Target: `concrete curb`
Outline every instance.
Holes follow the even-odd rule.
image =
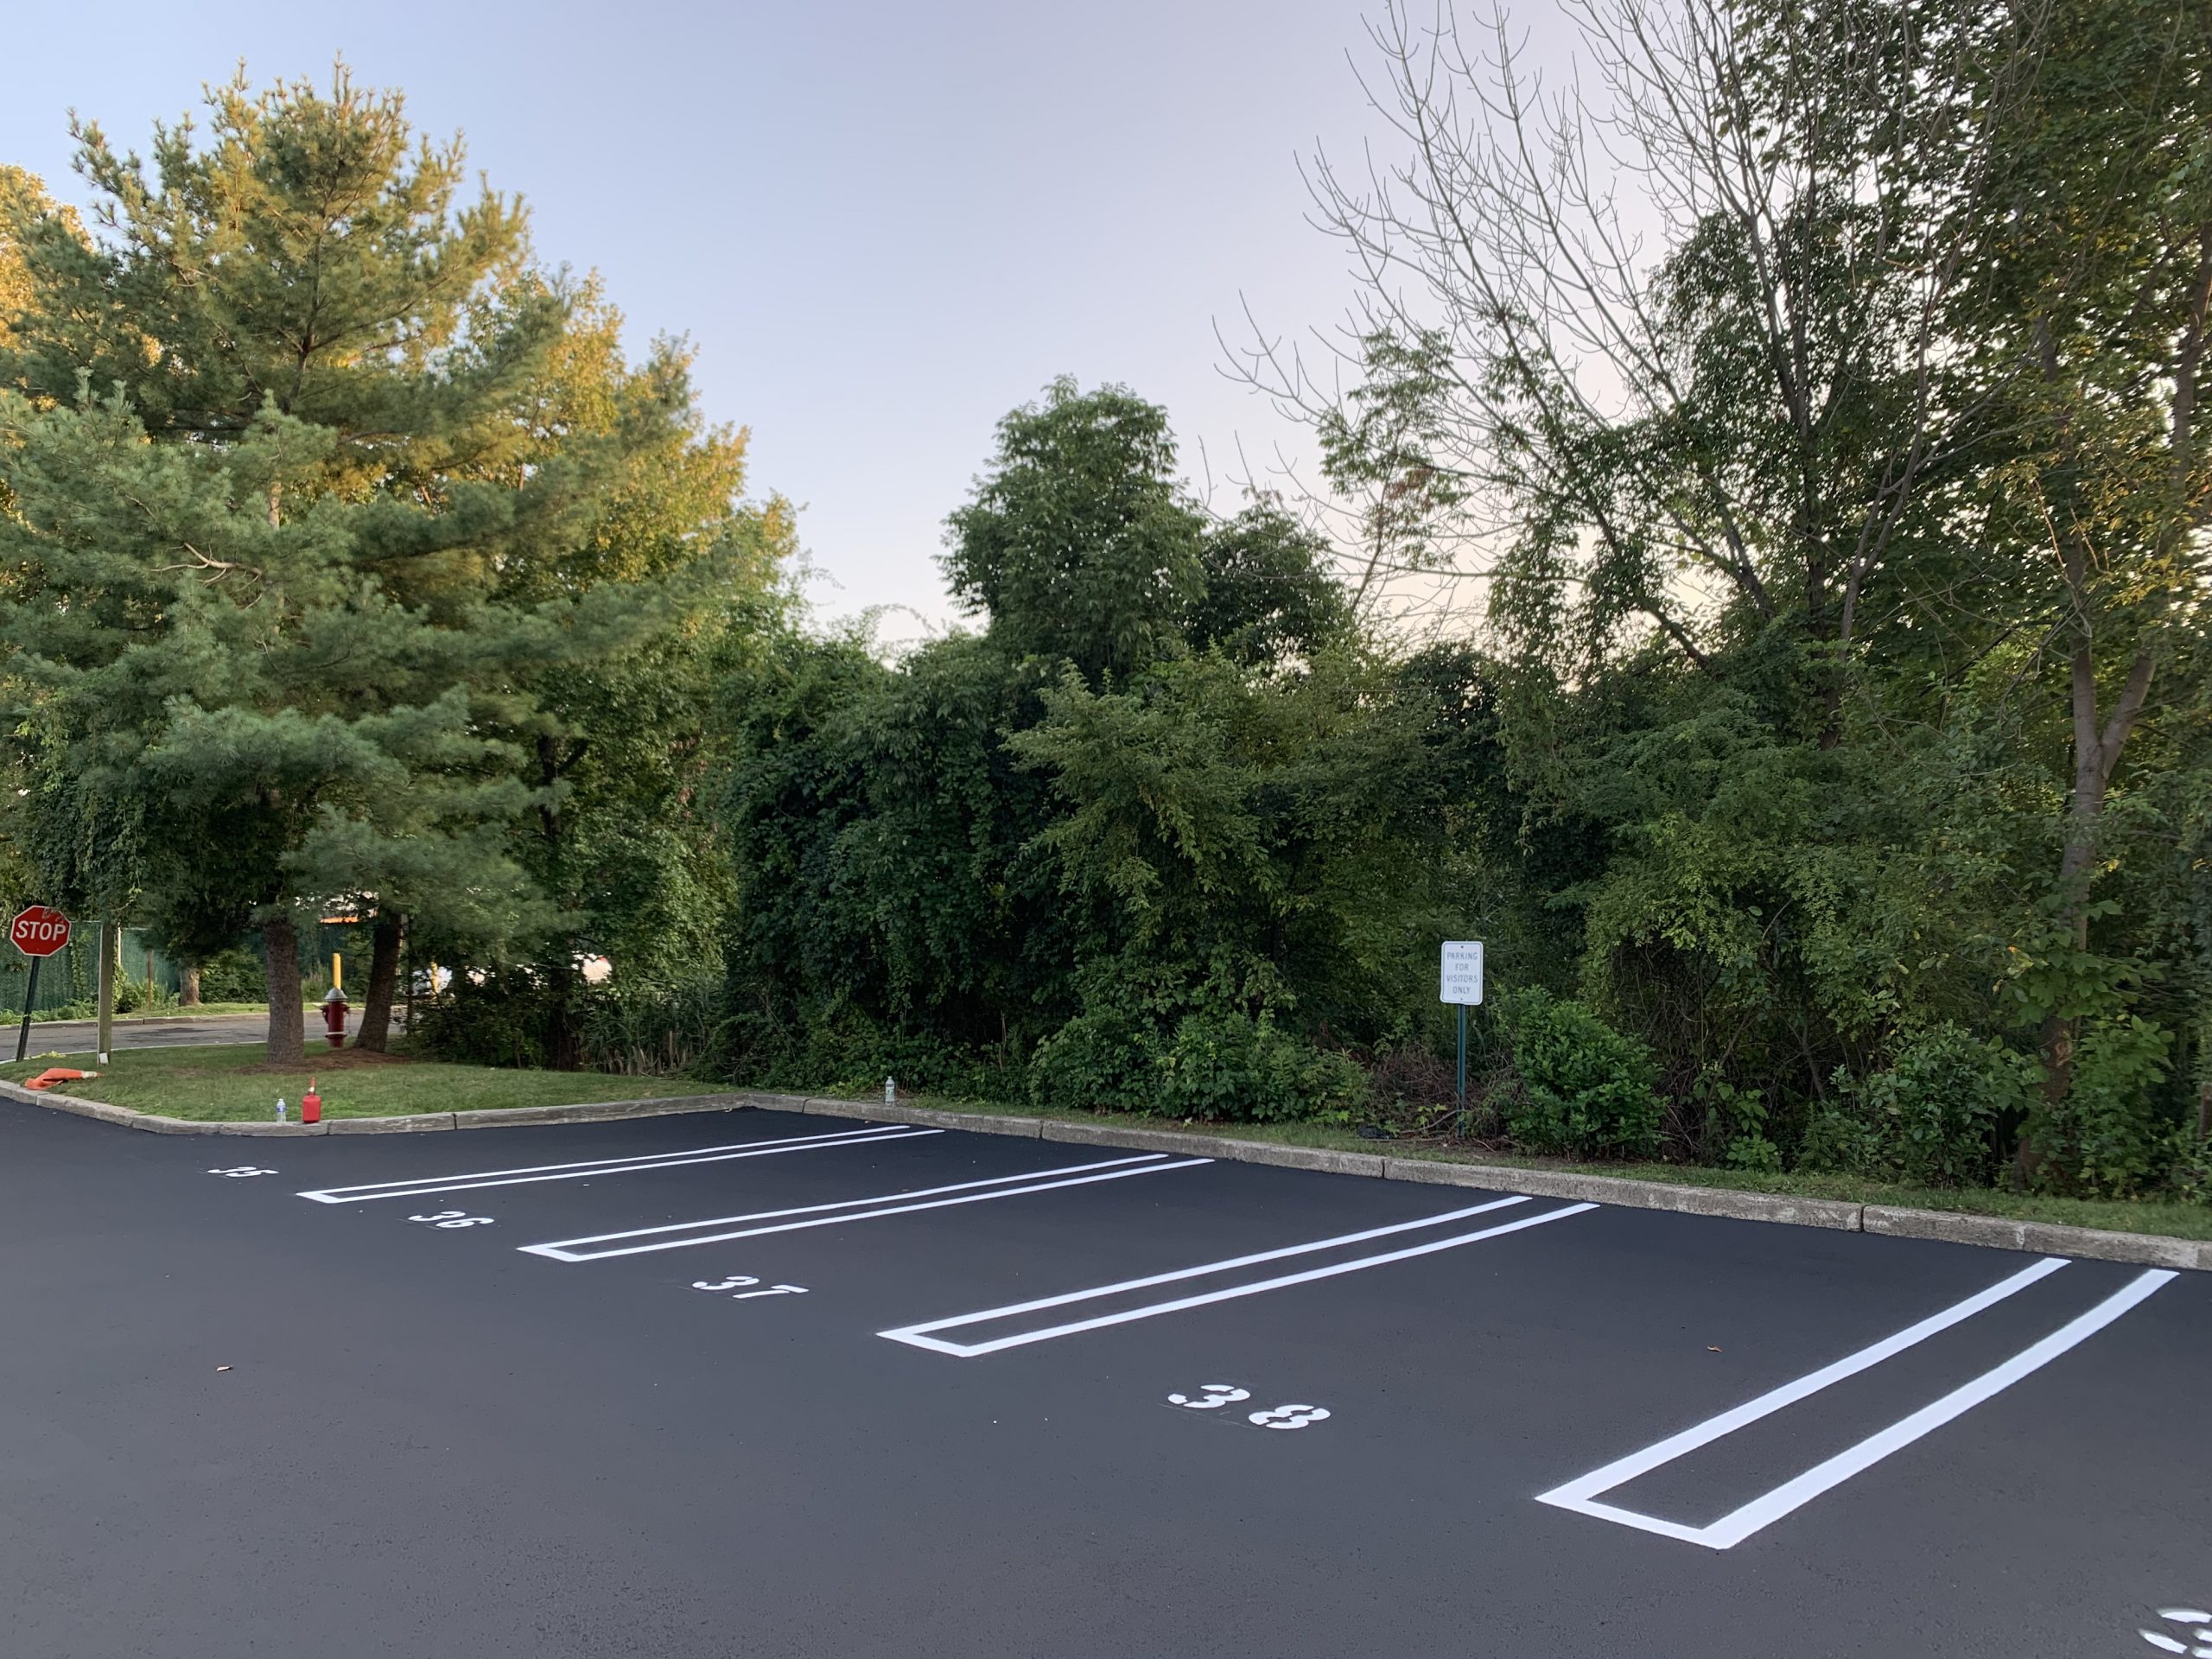
[[[662,1116],[728,1111],[749,1108],[752,1099],[742,1094],[723,1093],[584,1104],[455,1112],[450,1116],[456,1129],[475,1129],[575,1123]],[[404,1122],[407,1120],[352,1120],[355,1122]]]
[[[1862,1229],[1867,1232],[2167,1268],[2212,1271],[2212,1241],[2193,1241],[1979,1215],[1867,1205],[1864,1210]]]
[[[1427,1184],[1451,1185],[1705,1217],[1872,1233],[2162,1267],[2212,1271],[2212,1243],[1789,1195],[1763,1193],[1577,1173],[1296,1147],[1209,1135],[1007,1115],[971,1114],[813,1096],[754,1093],[748,1101],[758,1108],[882,1122],[899,1121],[1060,1142],[1128,1148]]]
[[[1198,1134],[1003,1114],[973,1114],[930,1108],[759,1091],[741,1091],[645,1100],[372,1118],[332,1118],[319,1125],[194,1122],[149,1114],[0,1082],[0,1096],[142,1131],[167,1134],[276,1136],[424,1132],[557,1125],[663,1116],[764,1109],[876,1122],[892,1122],[1065,1143],[1111,1147],[1424,1184],[1443,1185],[1715,1217],[1829,1229],[2212,1273],[2212,1243],[1989,1217],[1640,1180],[1625,1178],[1291,1146]]]
[[[1435,1160],[1384,1159],[1386,1179],[1480,1187],[1544,1197],[1713,1217],[1859,1231],[1863,1206],[1854,1203],[1518,1167],[1455,1163]]]

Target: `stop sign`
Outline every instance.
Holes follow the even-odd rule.
[[[26,955],[36,957],[49,957],[64,948],[69,943],[71,925],[67,917],[45,906],[33,906],[18,913],[11,925],[10,938],[17,948]]]

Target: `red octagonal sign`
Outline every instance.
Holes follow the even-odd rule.
[[[43,906],[32,906],[15,917],[9,934],[13,944],[26,955],[40,957],[49,957],[64,948],[69,941],[72,926],[67,918],[59,912]]]

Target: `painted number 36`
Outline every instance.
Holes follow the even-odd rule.
[[[493,1218],[486,1217],[470,1217],[461,1211],[448,1210],[429,1214],[410,1216],[410,1222],[430,1224],[442,1229],[459,1229],[493,1224]]]

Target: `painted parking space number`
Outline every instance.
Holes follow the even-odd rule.
[[[809,1294],[806,1287],[786,1284],[778,1284],[764,1288],[743,1288],[760,1286],[760,1281],[756,1276],[734,1275],[722,1280],[714,1281],[693,1281],[691,1287],[699,1291],[713,1293],[736,1292],[732,1300],[747,1300],[766,1296]]]
[[[415,1215],[408,1217],[409,1222],[429,1224],[442,1229],[450,1230],[493,1224],[493,1218],[486,1217],[471,1217],[462,1211],[448,1210],[424,1215]]]
[[[1298,1429],[1328,1419],[1332,1414],[1325,1408],[1300,1404],[1288,1404],[1268,1410],[1249,1414],[1248,1421],[1255,1426],[1271,1429]]]
[[[1198,1397],[1191,1397],[1179,1392],[1168,1395],[1168,1403],[1188,1409],[1203,1410],[1217,1409],[1249,1399],[1249,1390],[1228,1385],[1210,1383],[1203,1386]]]
[[[232,1179],[239,1179],[273,1175],[279,1173],[274,1169],[247,1165],[211,1169],[206,1173],[213,1175]]]
[[[2142,1629],[2138,1633],[2146,1643],[2165,1653],[2192,1656],[2192,1659],[2212,1659],[2212,1610],[2198,1607],[2168,1607],[2157,1610],[2161,1619],[2182,1628],[2177,1633]]]
[[[1332,1414],[1325,1408],[1300,1403],[1291,1403],[1245,1414],[1245,1421],[1256,1427],[1278,1430],[1296,1429],[1328,1420]],[[1203,1385],[1195,1395],[1180,1392],[1170,1393],[1166,1402],[1173,1407],[1192,1411],[1213,1411],[1250,1400],[1250,1390],[1230,1384],[1210,1383]]]

